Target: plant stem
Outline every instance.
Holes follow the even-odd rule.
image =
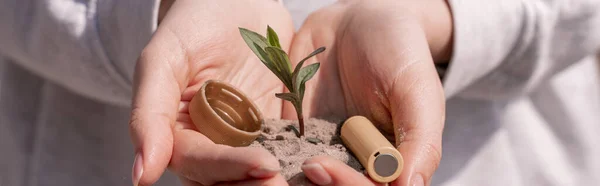
[[[304,135],[304,123],[302,109],[302,102],[300,101],[296,101],[292,102],[296,110],[297,116],[299,123],[299,134],[301,134],[297,137],[300,137]]]
[[[300,134],[299,138],[300,137],[304,135],[304,122],[303,118],[302,113],[298,113],[298,117],[299,125]]]

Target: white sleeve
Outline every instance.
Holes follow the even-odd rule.
[[[16,0],[0,0],[0,54],[10,59],[14,62],[40,76],[85,96],[105,102],[122,105],[128,105],[132,94],[133,69],[138,56],[156,28],[156,22],[158,15],[159,0],[93,0],[89,1],[71,0],[36,0],[32,1]]]
[[[541,82],[547,80],[551,76],[597,51],[600,43],[600,1],[596,0],[503,0],[493,1],[471,0],[449,0],[453,14],[454,24],[454,50],[449,69],[444,80],[444,88],[448,98],[456,96],[472,99],[499,100],[512,98],[529,93]]]

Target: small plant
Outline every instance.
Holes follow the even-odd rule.
[[[316,63],[305,66],[307,67],[302,68],[304,62],[308,59],[324,51],[324,47],[319,48],[300,61],[293,70],[288,56],[286,52],[282,50],[277,33],[269,26],[267,26],[267,36],[265,37],[257,33],[244,28],[239,28],[241,35],[248,46],[253,51],[263,64],[279,78],[290,92],[288,93],[277,93],[275,96],[281,99],[291,102],[296,110],[300,128],[299,137],[304,135],[304,123],[302,109],[302,105],[305,89],[305,83],[312,78],[319,68],[320,64]]]

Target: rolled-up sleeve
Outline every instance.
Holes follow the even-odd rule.
[[[492,1],[468,0],[448,0],[453,13],[454,25],[454,50],[449,69],[444,79],[444,87],[447,97],[459,96],[464,98],[489,100],[510,99],[526,94],[531,91],[541,82],[546,80],[553,75],[597,51],[600,43],[600,1],[592,0],[569,1],[565,0],[514,0]]]
[[[156,21],[158,14],[159,0],[144,1],[140,0],[91,0],[87,1],[73,0],[58,1],[52,0],[0,0],[0,55],[10,58],[14,62],[40,76],[73,91],[96,100],[119,105],[129,105],[132,93],[133,70],[138,55],[149,40],[156,27]]]

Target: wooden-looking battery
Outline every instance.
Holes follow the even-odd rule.
[[[341,138],[346,145],[354,154],[366,170],[370,177],[377,182],[386,183],[393,181],[400,175],[403,167],[403,159],[401,155],[397,150],[379,131],[368,119],[362,116],[353,116],[344,122],[341,128]]]

